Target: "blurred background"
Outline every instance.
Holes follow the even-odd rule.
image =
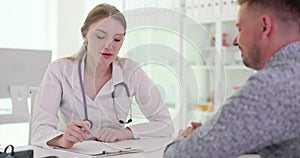
[[[231,44],[237,32],[235,25],[238,8],[235,0],[122,0],[43,0],[0,0],[0,17],[1,21],[0,32],[0,48],[6,48],[20,50],[38,50],[42,53],[51,52],[51,61],[74,54],[78,51],[83,42],[80,31],[83,22],[88,13],[92,8],[101,3],[108,3],[117,7],[126,16],[128,27],[124,43],[119,56],[131,58],[140,64],[147,74],[159,88],[173,119],[177,135],[177,130],[186,126],[192,121],[199,121],[204,122],[212,115],[221,109],[224,101],[238,90],[246,81],[249,76],[255,72],[243,66],[239,50]],[[11,96],[5,96],[0,99],[0,148],[8,144],[23,145],[28,144],[29,118],[10,122],[6,116],[13,114],[13,105]],[[133,124],[147,121],[139,110],[137,104],[133,102]],[[30,116],[30,95],[28,94],[26,103],[28,107],[21,114]],[[1,76],[5,75],[9,69],[0,63]],[[8,88],[1,85],[7,82],[0,78],[0,93]],[[0,58],[5,58],[1,54],[0,49]],[[1,91],[1,87],[7,88]]]

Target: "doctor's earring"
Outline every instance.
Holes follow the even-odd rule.
[[[86,52],[87,50],[87,41],[84,41],[83,43],[85,50]]]
[[[87,42],[87,41],[84,41],[83,44],[86,48],[88,43]]]

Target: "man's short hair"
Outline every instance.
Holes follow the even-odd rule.
[[[244,4],[242,3],[247,3],[248,8],[252,8],[252,7],[256,9],[265,10],[271,11],[273,13],[282,21],[288,23],[293,22],[298,24],[298,28],[300,33],[300,0],[237,0],[239,5]]]

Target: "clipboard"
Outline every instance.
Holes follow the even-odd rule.
[[[114,143],[106,143],[92,140],[88,140],[86,141],[85,141],[74,144],[74,146],[68,149],[53,147],[53,149],[65,152],[69,152],[87,156],[100,156],[102,157],[115,155],[128,154],[133,153],[142,152],[145,150],[133,147],[132,147],[129,145],[124,146],[114,145]]]
[[[89,156],[110,156],[124,154],[128,154],[132,153],[143,152],[143,150],[141,149],[123,149],[123,150],[107,151],[102,151],[102,153],[91,155]]]

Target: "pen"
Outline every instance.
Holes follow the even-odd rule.
[[[120,150],[116,151],[109,151],[111,152],[107,151],[103,151],[102,154],[115,154],[123,152],[121,151],[123,150]]]
[[[87,132],[87,134],[89,134],[91,133],[87,131],[89,130],[87,130],[82,126],[76,126],[82,131]]]
[[[113,155],[119,154],[122,153],[129,153],[140,152],[144,150],[138,149],[132,149],[131,147],[127,147],[127,148],[124,149],[126,150],[122,150],[110,151],[102,151],[102,154]]]

